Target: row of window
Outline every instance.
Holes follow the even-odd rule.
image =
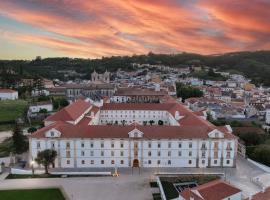
[[[230,160],[226,160],[226,164],[228,165],[232,163],[231,162]],[[92,160],[90,162],[91,165],[95,164],[95,162],[96,161]],[[101,159],[100,164],[105,164],[105,162],[106,161],[102,160]],[[147,164],[148,163],[150,165],[152,164],[152,160],[148,160]],[[83,165],[85,164],[85,160],[81,160],[81,164]],[[120,160],[120,164],[122,165],[124,164],[124,160]],[[161,161],[159,160],[157,160],[157,165],[160,165],[161,163]],[[192,165],[190,164],[193,164],[192,160],[190,160],[189,159],[188,164]],[[214,164],[216,165],[218,164],[218,160],[214,160]],[[114,165],[115,163],[115,161],[113,160],[111,160],[111,164]],[[168,160],[167,163],[169,165],[171,165],[171,160]],[[202,163],[203,165],[207,163],[206,162],[205,160],[202,160]],[[69,165],[70,164],[70,160],[68,160],[65,162]]]
[[[136,113],[134,112],[143,113],[147,113],[160,114],[164,114],[166,112],[167,114],[167,111],[156,111],[140,110],[124,110],[126,111],[122,110],[102,110],[101,113],[109,113],[107,112],[114,113]]]
[[[226,149],[228,150],[232,150],[230,141],[229,143],[228,141]],[[214,149],[218,149],[219,142],[214,142]],[[206,143],[202,143],[201,149],[207,149],[206,147]],[[69,149],[70,147],[70,142],[66,142],[66,148]],[[152,143],[150,142],[148,142],[148,148],[152,148]],[[166,147],[170,148],[172,147],[172,143],[170,142],[168,142],[168,146]],[[120,144],[120,148],[124,148],[124,144],[122,141]],[[91,142],[90,145],[91,148],[94,148],[94,142]],[[101,148],[104,148],[104,142],[101,142],[100,145]],[[115,146],[114,142],[111,142],[111,148],[114,148]],[[188,148],[192,148],[192,142],[189,142]],[[55,148],[55,144],[56,143],[52,142],[51,143],[52,148]],[[182,148],[182,142],[178,143],[178,147],[181,148]],[[81,148],[84,148],[85,146],[85,145],[82,141],[81,143]],[[161,148],[161,143],[160,141],[157,145],[158,148]],[[40,143],[38,140],[37,144],[37,148],[40,148]]]

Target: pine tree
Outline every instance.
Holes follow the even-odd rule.
[[[26,136],[22,134],[22,131],[20,126],[16,123],[14,128],[12,137],[13,145],[13,152],[17,154],[20,154],[26,152],[28,149],[28,140]]]

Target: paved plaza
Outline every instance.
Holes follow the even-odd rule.
[[[267,180],[270,180],[270,175],[240,157],[237,161],[237,165],[236,169],[207,168],[208,169],[188,168],[175,169],[165,168],[140,169],[140,174],[138,169],[133,170],[133,174],[131,168],[125,168],[119,169],[120,177],[87,177],[65,178],[23,179],[0,180],[0,189],[31,188],[61,187],[65,192],[69,199],[80,200],[102,200],[106,199],[115,200],[153,200],[149,183],[154,177],[154,173],[190,173],[223,173],[227,181],[243,190],[244,195],[247,197],[252,194],[256,193],[262,189],[251,181],[252,178],[260,176]]]

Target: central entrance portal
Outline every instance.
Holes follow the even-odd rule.
[[[138,159],[134,159],[133,162],[133,166],[131,167],[139,167],[139,160]]]

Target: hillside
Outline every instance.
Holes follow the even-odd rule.
[[[181,67],[193,65],[200,65],[212,67],[215,67],[221,70],[241,72],[248,77],[251,78],[254,83],[258,84],[262,83],[267,86],[270,86],[270,51],[257,51],[255,52],[240,52],[228,53],[220,55],[202,55],[189,53],[175,54],[171,55],[163,54],[156,54],[150,53],[147,55],[142,55],[110,57],[99,59],[59,58],[47,58],[39,60],[34,60],[30,61],[24,60],[0,60],[0,73],[4,69],[10,68],[17,72],[20,76],[27,77],[33,77],[34,75],[38,75],[49,78],[55,78],[64,79],[64,74],[58,73],[59,70],[74,70],[78,73],[80,73],[82,78],[90,77],[89,75],[94,69],[98,71],[105,71],[106,68],[110,71],[115,71],[119,67],[126,70],[132,70],[132,63],[138,63],[161,64],[176,67]],[[2,79],[5,74],[1,74]]]

